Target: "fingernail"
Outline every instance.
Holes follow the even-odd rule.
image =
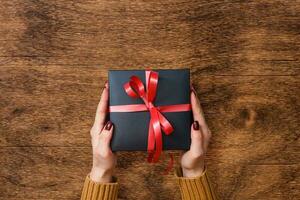
[[[194,121],[193,124],[193,129],[195,130],[199,130],[199,125],[198,121]]]
[[[113,125],[111,121],[108,121],[105,126],[105,130],[110,130],[112,128],[112,124]]]

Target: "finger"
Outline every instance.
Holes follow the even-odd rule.
[[[202,128],[207,129],[207,126],[202,109],[201,104],[200,106],[200,102],[195,93],[195,92],[192,91],[191,94],[191,104],[193,116],[194,120],[199,122],[199,124]]]
[[[202,156],[204,152],[203,151],[203,134],[200,127],[198,122],[196,121],[192,124],[191,131],[191,142],[190,151],[194,154],[192,155],[198,156]]]
[[[108,108],[108,104],[109,94],[108,88],[106,85],[102,92],[100,100],[97,107],[95,119],[94,126],[98,133],[99,132],[102,130],[102,129],[104,125]]]
[[[113,131],[113,123],[110,121],[108,121],[105,125],[99,136],[99,145],[102,147],[108,148],[107,147],[110,149],[110,142],[112,137]]]

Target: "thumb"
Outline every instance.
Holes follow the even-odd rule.
[[[110,149],[110,142],[112,137],[113,131],[113,123],[110,121],[108,121],[105,125],[100,134],[99,139],[100,146],[105,147],[109,147]]]
[[[198,121],[194,121],[192,125],[191,126],[191,143],[190,150],[194,156],[195,156],[199,157],[203,155],[203,134],[202,132]]]

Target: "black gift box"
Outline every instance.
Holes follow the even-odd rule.
[[[114,131],[111,146],[112,151],[147,151],[147,145],[150,115],[149,111],[144,111],[140,112],[109,112],[109,120],[113,122],[114,126]],[[154,106],[164,106],[178,104],[190,104],[190,73],[189,69],[164,69],[160,70],[151,70],[159,73],[159,77],[156,96],[153,102]],[[162,131],[163,150],[188,150],[191,142],[190,131],[192,120],[192,111],[182,111],[178,112],[168,112],[162,113],[171,124],[175,130],[169,135],[165,135]],[[109,106],[121,105],[144,104],[143,100],[140,98],[133,98],[127,95],[123,87],[124,84],[129,81],[130,78],[133,74],[139,77],[145,86],[145,70],[109,70]]]

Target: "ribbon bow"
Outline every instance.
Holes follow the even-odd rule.
[[[158,73],[153,71],[146,71],[146,91],[143,84],[141,80],[136,76],[131,76],[129,82],[125,83],[124,87],[125,91],[130,97],[135,98],[141,98],[144,102],[147,109],[150,113],[150,118],[148,134],[148,154],[149,152],[148,161],[151,162],[157,162],[161,153],[162,149],[162,133],[161,128],[165,134],[168,135],[172,133],[174,129],[170,123],[160,112],[160,108],[155,106],[153,103],[156,95],[158,82]]]
[[[154,102],[157,91],[158,81],[159,74],[154,71],[146,70],[146,89],[143,83],[140,78],[134,75],[130,77],[129,82],[125,83],[123,87],[125,91],[130,97],[135,98],[141,98],[145,104],[120,105],[114,106],[110,106],[110,112],[129,112],[150,111],[150,119],[148,133],[148,145],[147,149],[149,154],[148,158],[148,162],[153,163],[158,162],[163,147],[162,140],[162,130],[166,135],[170,135],[174,130],[172,126],[168,120],[162,115],[162,112],[174,112],[187,111],[191,110],[191,104],[181,104],[162,106],[155,106]],[[173,158],[171,156],[171,162],[173,162]]]

